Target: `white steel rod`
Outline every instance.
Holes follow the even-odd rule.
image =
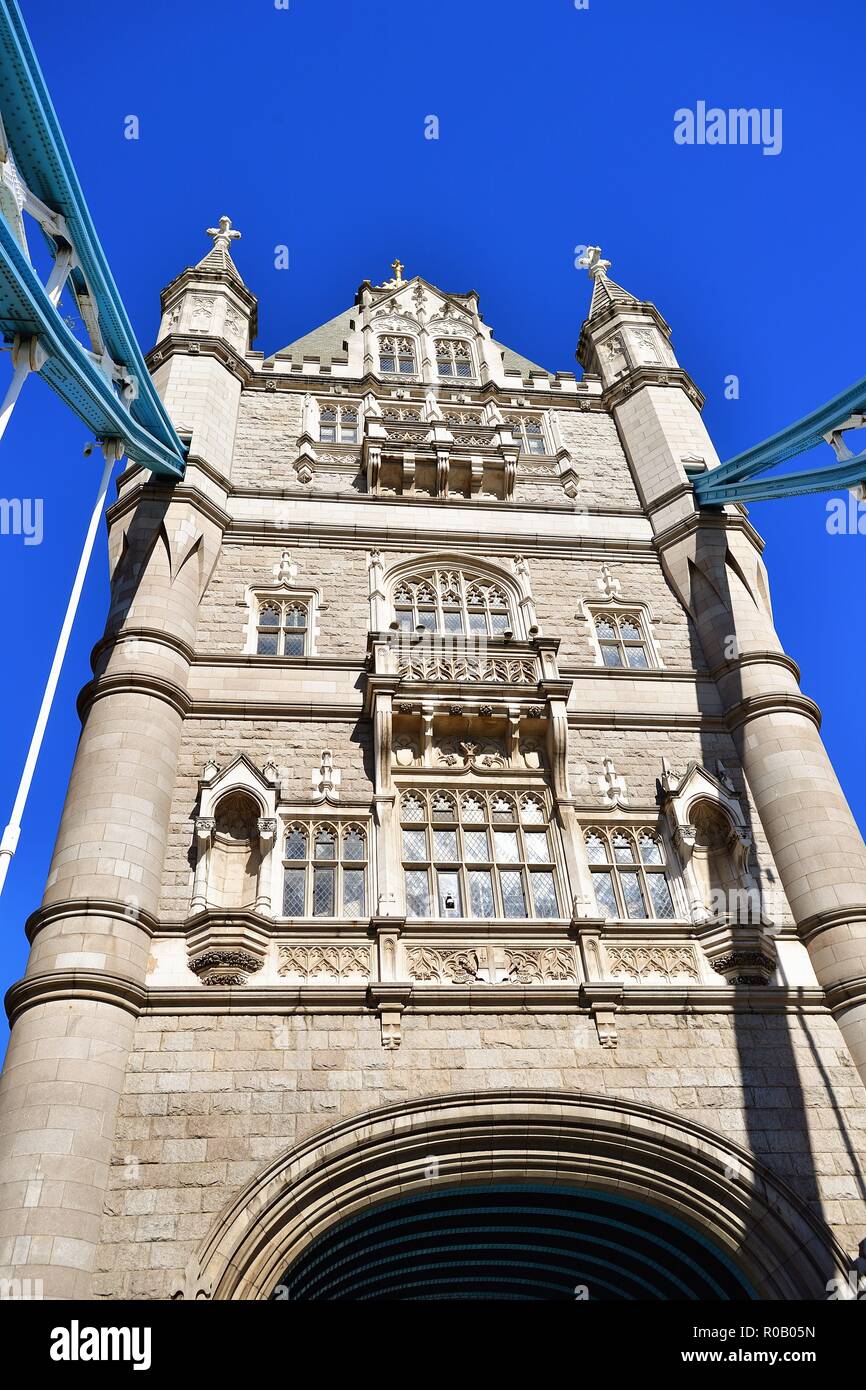
[[[0,409],[0,438],[2,438],[11,417],[14,407],[24,383],[31,370],[28,354],[26,350],[19,353],[14,369],[13,376]]]
[[[103,444],[105,462],[97,496],[91,515],[76,574],[43,696],[11,815],[0,841],[0,893],[4,885],[9,865],[17,847],[23,814],[36,766],[78,606],[114,464],[119,456],[116,441],[111,440]]]

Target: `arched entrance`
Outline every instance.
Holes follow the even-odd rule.
[[[271,1298],[293,1301],[460,1300],[617,1300],[748,1299],[756,1295],[741,1273],[718,1250],[679,1221],[657,1208],[612,1194],[568,1186],[503,1185],[446,1188],[386,1203],[341,1222],[317,1239],[282,1275]]]
[[[426,1097],[349,1118],[310,1138],[269,1165],[227,1206],[190,1267],[180,1296],[231,1299],[291,1298],[490,1297],[497,1266],[509,1265],[505,1297],[575,1298],[575,1285],[587,1285],[589,1298],[702,1298],[821,1299],[831,1278],[847,1276],[848,1259],[825,1224],[749,1153],[687,1118],[616,1098],[564,1092],[510,1091]],[[466,1262],[469,1245],[485,1247],[475,1271],[481,1284],[471,1287]]]

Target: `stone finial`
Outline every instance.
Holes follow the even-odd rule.
[[[297,574],[297,566],[292,560],[288,550],[284,550],[281,555],[280,561],[272,568],[272,572],[278,583],[289,585]]]
[[[623,804],[626,800],[626,788],[625,779],[617,774],[612,759],[606,757],[603,761],[603,774],[598,776],[597,783],[602,795],[602,799],[607,805],[614,806],[618,804]]]
[[[605,599],[609,602],[621,598],[621,581],[615,577],[606,562],[602,567],[601,578],[596,580],[596,586]]]
[[[340,770],[334,766],[332,750],[323,750],[321,756],[321,762],[319,767],[312,770],[311,775],[311,783],[316,797],[330,801],[338,801],[341,776]]]
[[[213,250],[220,250],[230,254],[231,242],[241,238],[241,232],[231,227],[231,219],[224,215],[219,220],[218,227],[206,229],[206,234],[213,239]]]
[[[598,275],[606,275],[612,263],[601,256],[601,247],[587,247],[583,254],[579,257],[578,264],[581,268],[586,268],[592,280]]]

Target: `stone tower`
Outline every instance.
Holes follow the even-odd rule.
[[[844,1296],[866,1218],[858,1161],[866,1113],[866,851],[818,736],[818,713],[774,631],[761,543],[742,508],[699,512],[689,480],[718,461],[701,420],[702,395],[676,360],[664,318],[611,280],[596,248],[586,255],[593,295],[577,351],[584,376],[544,370],[495,340],[473,292],[447,293],[418,276],[362,284],[351,307],[268,359],[254,350],[257,303],[231,258],[236,232],[221,218],[208,254],[163,290],[160,334],[148,364],[190,455],[184,480],[174,486],[128,466],[109,516],[112,607],[80,704],[83,728],[44,898],[28,924],[31,960],[7,1000],[13,1027],[0,1095],[1,1263],[5,1278],[42,1280],[46,1297],[170,1298],[547,1297],[786,1297]]]

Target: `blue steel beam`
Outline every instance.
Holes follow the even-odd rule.
[[[693,479],[695,494],[700,505],[719,506],[729,502],[747,502],[855,487],[866,479],[866,455],[839,459],[835,463],[820,468],[747,481],[783,461],[794,457],[825,441],[826,436],[840,429],[853,416],[866,413],[866,377],[797,422],[778,432],[761,443]]]
[[[15,0],[0,0],[0,110],[16,167],[27,186],[50,210],[64,217],[77,262],[70,278],[76,298],[85,292],[96,310],[100,337],[107,355],[137,387],[137,397],[125,402],[59,316],[5,220],[0,217],[0,262],[0,323],[6,334],[36,335],[49,356],[40,373],[97,436],[122,438],[128,457],[159,473],[182,477],[185,458],[183,446],[154,387],[100,243],[22,17]],[[50,246],[56,255],[59,242],[49,235]]]

